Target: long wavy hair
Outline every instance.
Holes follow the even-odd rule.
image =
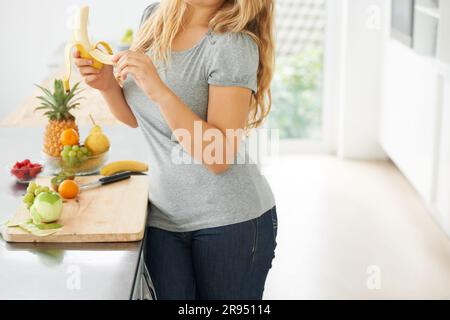
[[[210,21],[209,28],[216,33],[237,33],[241,32],[249,35],[256,43],[259,49],[258,88],[257,93],[253,94],[251,103],[247,129],[255,128],[261,126],[271,110],[272,99],[270,86],[273,77],[275,60],[274,31],[274,0],[225,0],[222,6],[214,15]],[[162,0],[157,8],[143,24],[138,33],[131,49],[135,51],[150,52],[156,61],[169,61],[173,42],[177,34],[182,30],[187,6],[185,0]]]

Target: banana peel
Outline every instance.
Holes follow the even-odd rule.
[[[83,6],[75,13],[73,29],[73,39],[65,46],[65,74],[63,80],[65,91],[70,92],[70,81],[72,70],[72,51],[74,47],[80,52],[81,58],[92,60],[92,67],[101,71],[104,65],[114,65],[112,60],[113,56],[113,51],[110,45],[104,41],[97,42],[96,44],[92,45],[89,39],[87,28],[89,16],[89,6]]]

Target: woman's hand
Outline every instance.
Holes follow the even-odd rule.
[[[156,102],[158,102],[158,98],[164,93],[168,93],[168,88],[161,79],[158,74],[157,70],[149,56],[141,52],[125,51],[118,54],[113,57],[113,62],[115,62],[117,67],[117,72],[123,82],[127,79],[128,75],[132,75],[136,83],[145,94],[151,99]]]
[[[118,85],[113,72],[113,67],[105,64],[101,70],[92,67],[92,60],[82,59],[79,51],[74,52],[75,64],[78,68],[80,73],[84,79],[87,85],[95,89],[102,91],[107,91],[115,85]]]

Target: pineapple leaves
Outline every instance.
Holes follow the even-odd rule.
[[[35,84],[35,86],[42,90],[48,97],[53,98],[53,96],[49,90],[39,85]]]
[[[49,106],[42,105],[42,106],[35,108],[35,110],[33,111],[46,110],[52,108]]]
[[[77,108],[81,104],[78,102],[84,98],[77,96],[82,90],[79,89],[80,83],[76,83],[69,92],[65,92],[63,81],[56,79],[54,82],[54,91],[53,93],[49,90],[39,85],[35,85],[45,94],[36,98],[42,103],[35,109],[35,111],[42,110],[48,110],[43,114],[51,120],[55,120],[60,121],[65,120],[69,120],[74,118],[70,111],[71,110]]]
[[[74,104],[68,107],[67,110],[69,111],[73,109],[75,109],[81,104],[77,103],[75,104]]]
[[[40,96],[38,96],[37,99],[38,99],[44,102],[44,103],[49,104],[49,102],[47,98]]]
[[[80,92],[83,90],[79,89],[80,82],[79,82],[77,83],[76,83],[70,91],[72,93],[76,94],[78,90]]]
[[[37,99],[41,100],[41,105],[39,106],[46,106],[50,108],[54,107],[53,106],[53,104],[51,104],[48,100],[43,97],[37,97]]]
[[[80,83],[76,83],[70,91],[65,98],[65,105],[68,105],[74,97],[78,94],[82,92],[81,88],[80,90],[79,87]],[[77,99],[84,99],[81,97]]]
[[[44,92],[45,96],[41,96],[37,98],[44,101],[45,101],[52,105],[56,105],[56,101],[54,97],[49,90],[38,85],[35,85]]]

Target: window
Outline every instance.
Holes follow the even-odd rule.
[[[288,140],[322,140],[322,99],[325,26],[325,0],[277,0],[276,30],[277,38],[277,59],[276,70],[272,86],[273,102],[272,110],[268,123],[270,128],[279,130],[280,138]]]

